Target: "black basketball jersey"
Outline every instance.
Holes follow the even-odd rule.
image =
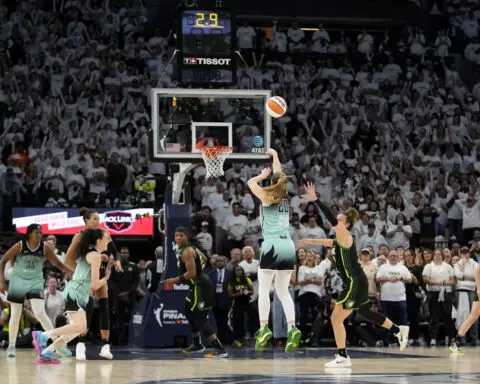
[[[180,274],[183,274],[187,272],[187,270],[183,255],[183,254],[186,249],[192,249],[195,253],[195,259],[196,275],[191,279],[186,282],[188,285],[192,286],[199,281],[202,275],[202,259],[204,256],[200,250],[193,246],[188,245],[179,250],[179,266]]]
[[[347,248],[342,247],[338,243],[335,238],[334,244],[335,250],[335,255],[336,267],[343,281],[345,281],[361,277],[364,273],[362,268],[359,262],[356,249],[355,241],[353,240],[351,247]]]

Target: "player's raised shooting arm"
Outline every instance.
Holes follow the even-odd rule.
[[[265,206],[266,200],[266,196],[265,192],[262,187],[259,186],[258,183],[264,180],[269,176],[271,172],[271,168],[264,168],[260,174],[256,176],[251,178],[247,183],[253,195],[254,194]]]
[[[271,148],[269,149],[268,149],[266,153],[272,157],[272,165],[274,175],[276,173],[282,172],[282,168],[278,155],[277,151]]]
[[[74,269],[67,265],[63,263],[58,259],[53,250],[48,244],[44,243],[44,245],[45,255],[48,261],[49,261],[59,269],[67,273],[73,273]]]

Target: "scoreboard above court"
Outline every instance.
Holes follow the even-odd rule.
[[[178,68],[179,81],[184,84],[198,86],[224,86],[234,84],[236,80],[236,61],[234,57],[236,36],[234,19],[232,13],[223,9],[215,10],[190,9],[182,10],[180,15],[178,47],[179,51]]]

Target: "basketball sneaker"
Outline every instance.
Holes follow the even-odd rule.
[[[106,359],[111,360],[113,359],[113,356],[110,350],[110,345],[108,344],[104,344],[99,354],[99,356]]]
[[[399,326],[400,331],[394,336],[398,339],[400,347],[400,351],[404,351],[407,346],[408,342],[409,332],[409,326]]]
[[[188,355],[189,354],[200,353],[204,352],[206,348],[205,347],[203,344],[197,345],[196,345],[192,343],[189,347],[183,350],[183,353]]]
[[[205,358],[211,358],[215,359],[224,358],[228,357],[228,352],[223,348],[215,348],[214,352],[204,355]]]
[[[86,360],[86,348],[84,343],[79,342],[76,346],[76,351],[75,356],[76,360],[82,360],[82,361]]]
[[[34,331],[33,330],[32,335],[33,342],[37,356],[40,356],[44,347],[45,347],[49,339],[47,336],[45,336],[43,332],[39,331]]]
[[[297,349],[299,345],[300,340],[302,336],[300,330],[296,327],[294,325],[288,333],[287,337],[287,341],[285,349],[285,352],[290,353],[295,352]]]
[[[454,340],[450,346],[449,349],[451,353],[459,354],[463,354],[464,352],[464,351],[461,347],[460,343],[458,340]]]
[[[7,349],[7,357],[12,358],[16,357],[16,349],[14,345],[9,345]]]
[[[52,365],[60,364],[60,361],[57,359],[55,359],[54,354],[52,351],[46,351],[37,357],[37,363],[42,364],[54,364]]]
[[[255,335],[256,339],[255,348],[256,350],[260,350],[266,347],[269,341],[273,336],[273,332],[269,329],[267,325],[265,325],[265,326],[259,329]]]
[[[326,368],[350,368],[352,365],[350,357],[343,357],[337,354],[336,353],[335,358],[335,359],[329,362],[324,365]]]
[[[60,348],[56,351],[57,356],[61,358],[67,358],[72,356],[72,353],[68,348],[66,345]]]

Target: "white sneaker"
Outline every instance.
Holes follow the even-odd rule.
[[[113,356],[110,350],[110,348],[109,344],[105,344],[102,348],[99,355],[100,356],[106,359],[110,359],[109,360],[113,359]]]
[[[400,331],[399,332],[399,333],[395,335],[397,338],[399,342],[400,346],[400,351],[404,351],[407,346],[408,342],[409,332],[409,326],[399,326]]]
[[[75,356],[76,360],[82,360],[82,361],[86,360],[86,348],[84,343],[77,343],[76,348]]]
[[[432,339],[430,342],[430,347],[436,347],[436,339]]]
[[[352,365],[350,357],[343,357],[337,354],[336,353],[335,358],[335,359],[329,362],[324,365],[326,368],[350,368]]]

